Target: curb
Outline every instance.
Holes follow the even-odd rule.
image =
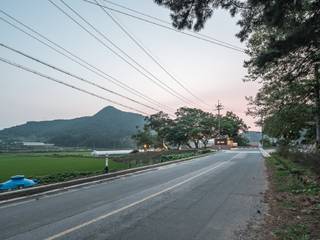
[[[54,190],[65,190],[79,186],[88,185],[92,183],[98,182],[102,182],[115,179],[122,176],[128,175],[134,173],[144,172],[144,171],[162,166],[168,165],[185,161],[200,157],[208,156],[212,153],[201,154],[197,156],[194,156],[186,158],[150,165],[129,169],[103,174],[72,180],[67,181],[63,182],[39,186],[18,190],[9,191],[9,192],[0,193],[0,204],[8,200],[18,200],[22,198],[27,196],[31,196],[43,193],[49,192],[57,192]]]

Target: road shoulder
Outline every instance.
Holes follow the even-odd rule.
[[[319,177],[307,168],[298,163],[286,159],[275,154],[266,158],[266,163],[269,187],[265,195],[264,200],[267,205],[267,210],[262,219],[251,222],[248,227],[242,239],[268,240],[272,239],[295,240],[319,240],[320,232],[320,192]]]

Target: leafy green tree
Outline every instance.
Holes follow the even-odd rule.
[[[269,148],[267,147],[272,147],[272,143],[270,139],[268,137],[264,137],[266,138],[261,139],[261,143],[263,144],[263,147]]]
[[[168,134],[167,139],[171,145],[176,146],[178,150],[183,145],[187,145],[190,149],[191,147],[188,141],[189,141],[187,133],[186,128],[184,125],[179,122],[175,121],[172,125]]]
[[[157,133],[157,137],[159,138],[159,142],[161,142],[162,148],[167,148],[166,141],[171,128],[173,123],[173,120],[169,118],[168,114],[165,113],[161,111],[148,117],[146,117],[147,127],[153,130]]]
[[[238,145],[239,146],[248,146],[250,142],[249,141],[247,137],[243,135],[239,134],[241,135],[239,135],[233,138],[235,139],[233,139]]]
[[[138,129],[138,132],[132,136],[132,139],[134,139],[137,145],[137,147],[138,149],[143,147],[148,146],[146,147],[154,146],[156,142],[155,135],[151,133],[150,129],[146,126],[144,126],[143,130]]]
[[[199,144],[200,142],[203,138],[203,126],[201,125],[203,117],[205,116],[205,114],[201,109],[182,107],[177,110],[176,115],[177,116],[176,120],[185,131],[185,134],[188,139],[188,140],[193,142],[195,146],[195,148],[199,148]]]
[[[218,136],[219,132],[218,131],[218,119],[213,114],[204,112],[202,115],[202,119],[201,119],[200,123],[202,135],[201,143],[202,142],[205,148],[206,148],[208,143],[210,139],[215,137]]]
[[[146,122],[144,126],[143,131],[139,130],[133,137],[136,141],[139,148],[145,144],[152,145],[155,147],[161,146],[163,148],[168,148],[173,145],[179,149],[182,145],[186,145],[191,148],[190,141],[194,144],[195,148],[198,148],[201,141],[206,148],[210,138],[218,137],[218,121],[217,116],[207,112],[202,111],[201,109],[183,107],[176,110],[176,119],[170,119],[168,115],[161,112],[152,115],[146,118]],[[247,127],[243,120],[233,113],[228,111],[225,116],[222,117],[222,128],[224,133],[229,136],[239,140],[239,141],[246,142],[239,134],[241,131],[245,131]]]
[[[263,125],[263,130],[268,136],[281,139],[281,144],[288,144],[294,140],[300,138],[302,131],[307,130],[308,132],[308,136],[313,136],[313,141],[309,138],[307,142],[315,142],[315,135],[309,132],[312,131],[315,133],[314,128],[314,107],[308,97],[311,90],[310,85],[306,84],[304,86],[300,83],[293,82],[289,84],[278,82],[273,82],[272,84],[266,85],[262,88],[259,91],[255,98],[250,98],[249,101],[250,106],[248,113],[256,117],[259,116],[263,116],[263,121],[259,120],[258,124]]]
[[[303,130],[310,130],[310,126],[307,122],[313,119],[312,118],[311,110],[307,105],[303,104],[296,105],[285,106],[269,117],[265,118],[264,129],[265,133],[269,136],[274,138],[278,138],[283,143],[289,145],[293,141],[299,139]]]
[[[232,112],[228,111],[226,114],[226,115],[221,118],[221,134],[229,137],[235,140],[235,138],[239,137],[239,134],[248,130],[248,126],[246,125],[242,119]]]
[[[260,80],[263,84],[263,88],[256,97],[260,101],[255,115],[260,114],[260,125],[265,117],[269,119],[275,114],[279,114],[279,105],[284,105],[290,98],[292,92],[300,92],[298,96],[294,98],[294,103],[307,103],[313,107],[312,113],[316,132],[316,143],[320,148],[320,76],[319,72],[320,58],[320,1],[294,0],[290,1],[278,0],[271,1],[259,0],[209,0],[205,1],[199,0],[154,0],[158,4],[167,7],[172,11],[171,15],[174,26],[180,29],[187,28],[192,28],[197,31],[203,28],[205,23],[212,15],[215,9],[222,8],[228,10],[232,16],[239,14],[241,19],[237,22],[241,29],[237,36],[242,41],[247,41],[247,48],[246,52],[249,56],[249,60],[245,62],[245,66],[248,70],[247,80],[253,81]],[[282,95],[276,96],[276,101],[268,96],[268,91],[281,87]],[[261,100],[266,102],[261,104]]]

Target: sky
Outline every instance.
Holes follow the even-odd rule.
[[[232,111],[244,119],[253,131],[258,129],[254,124],[254,120],[245,114],[247,106],[246,96],[254,96],[259,88],[258,83],[242,82],[247,70],[243,66],[243,61],[247,58],[245,54],[171,31],[116,13],[112,13],[119,21],[162,65],[172,75],[191,92],[204,101],[201,102],[175,82],[123,33],[99,7],[80,0],[64,0],[67,4],[77,11],[97,29],[133,59],[159,79],[194,104],[188,104],[164,90],[145,77],[104,46],[108,44],[102,37],[103,45],[64,15],[48,1],[44,0],[21,1],[17,0],[1,0],[0,9],[9,14],[92,65],[142,93],[157,102],[170,108],[168,109],[154,105],[142,98],[138,97],[77,64],[9,25],[0,19],[1,43],[9,46],[50,64],[75,74],[111,90],[155,108],[172,114],[174,110],[182,106],[199,107],[206,111],[213,112],[219,99],[224,107],[223,112]],[[36,121],[58,119],[69,119],[94,114],[106,106],[111,105],[125,111],[134,111],[84,93],[22,70],[0,61],[0,129],[22,124],[28,121]],[[155,113],[156,111],[110,93],[49,68],[0,46],[0,57],[33,69],[54,78],[119,103],[149,114]],[[238,18],[233,18],[225,11],[218,9],[200,32],[242,48],[246,46],[235,37],[240,28],[236,24]],[[157,5],[151,0],[117,0],[118,3],[170,22],[169,10]],[[72,13],[59,0],[52,0],[71,15]],[[0,18],[12,21],[0,11]],[[78,18],[79,22],[90,29],[87,25]]]

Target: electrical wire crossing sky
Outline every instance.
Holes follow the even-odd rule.
[[[1,112],[0,129],[32,121],[72,118],[91,115],[108,105],[112,105],[124,111],[130,111],[146,115],[162,111],[173,117],[176,109],[183,106],[199,108],[212,113],[219,98],[227,111],[232,111],[241,117],[254,129],[253,120],[245,115],[247,104],[245,97],[255,95],[259,85],[252,83],[244,83],[242,80],[246,74],[242,61],[246,60],[245,47],[234,35],[240,30],[236,23],[238,18],[231,18],[228,13],[222,10],[215,13],[203,31],[197,33],[189,30],[180,31],[172,27],[168,9],[160,7],[150,0],[142,0],[138,2],[122,0],[84,0],[80,1],[62,0],[34,0],[31,4],[25,1],[11,0],[3,0],[0,4],[0,28],[2,32],[0,42],[0,70],[2,74],[0,89]]]

